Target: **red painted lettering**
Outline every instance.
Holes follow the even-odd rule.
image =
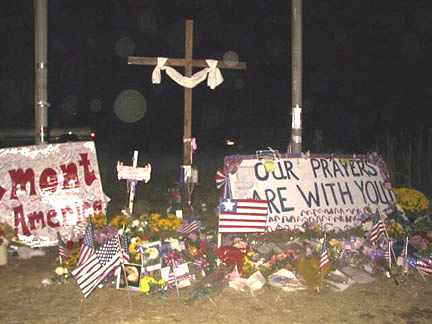
[[[26,186],[29,181],[30,185],[30,195],[36,195],[35,186],[35,178],[33,169],[29,168],[25,172],[21,169],[13,170],[9,170],[9,174],[11,178],[12,182],[11,199],[18,199],[17,194],[16,196],[17,187],[19,184],[21,190],[25,190],[27,193],[27,189]]]
[[[47,212],[47,224],[51,227],[56,227],[60,226],[60,225],[56,218],[57,214],[56,210],[52,209]]]
[[[21,231],[23,234],[24,235],[29,235],[31,234],[29,229],[28,228],[26,223],[24,214],[23,207],[21,204],[20,206],[16,207],[13,208],[14,216],[14,220],[15,232],[18,233],[20,232],[20,228],[21,226]]]
[[[42,171],[42,172],[40,176],[39,185],[42,191],[56,192],[57,188],[58,182],[57,174],[55,170],[51,168],[47,168]]]
[[[28,219],[31,230],[35,230],[36,228],[36,223],[40,223],[42,224],[41,228],[45,227],[44,215],[42,211],[38,211],[40,212],[33,212],[28,214]]]
[[[90,168],[90,164],[91,164],[90,160],[88,158],[88,153],[80,153],[81,160],[80,158],[79,163],[79,165],[83,167],[84,172],[84,176],[86,185],[90,186],[96,179],[96,176],[94,170]]]
[[[70,163],[67,165],[65,164],[60,166],[63,173],[64,179],[63,188],[67,189],[71,188],[75,188],[79,187],[78,171],[77,166],[75,163]]]

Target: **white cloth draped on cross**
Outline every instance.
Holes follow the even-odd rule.
[[[208,67],[201,70],[195,73],[191,77],[187,77],[181,74],[173,68],[165,65],[168,59],[169,58],[159,57],[157,59],[157,64],[152,73],[152,82],[155,84],[160,84],[161,80],[161,70],[165,71],[167,75],[177,83],[187,88],[193,88],[200,83],[206,79],[207,79],[207,85],[212,89],[214,89],[224,81],[221,71],[217,66],[218,61],[209,59],[206,60]]]

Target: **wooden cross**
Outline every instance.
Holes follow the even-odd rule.
[[[205,60],[201,59],[193,59],[193,20],[186,20],[185,54],[185,58],[168,58],[166,65],[171,66],[183,66],[185,69],[185,76],[188,77],[192,76],[193,67],[200,67],[204,68],[208,66]],[[183,165],[192,165],[191,131],[192,125],[192,89],[185,87],[184,94],[184,123],[183,146]],[[128,59],[128,64],[143,65],[157,65],[157,57],[144,57],[130,56]],[[230,64],[226,64],[220,61],[218,61],[217,67],[223,69],[246,69],[246,62],[239,62]]]

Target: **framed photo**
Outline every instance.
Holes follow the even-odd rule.
[[[161,241],[154,241],[156,242],[151,242],[144,245],[140,250],[143,270],[150,273],[156,270],[160,270],[161,268]]]
[[[122,267],[120,267],[117,273],[117,282],[116,289],[124,289],[139,290],[140,280],[143,274],[142,265],[140,264],[125,263]]]

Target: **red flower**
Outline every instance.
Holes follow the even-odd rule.
[[[222,246],[217,249],[216,250],[216,254],[219,259],[225,264],[231,266],[237,266],[239,272],[242,272],[244,253],[242,253],[240,249],[230,246]]]
[[[68,250],[72,250],[73,248],[74,243],[73,242],[72,240],[68,240],[66,243],[66,249]]]

